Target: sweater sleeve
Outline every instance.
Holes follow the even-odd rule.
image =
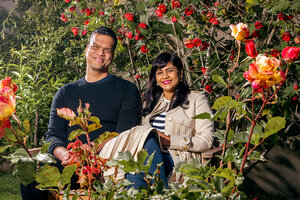
[[[67,120],[63,119],[63,118],[58,116],[57,113],[56,108],[60,108],[64,107],[64,101],[63,97],[65,92],[64,87],[63,87],[58,90],[58,91],[55,96],[51,106],[49,123],[48,127],[48,131],[46,135],[46,140],[47,142],[51,142],[51,144],[49,148],[49,153],[53,154],[54,149],[59,146],[61,146],[66,147],[67,143],[67,128],[68,124]]]
[[[202,152],[211,149],[213,141],[213,137],[214,126],[213,121],[212,121],[208,119],[195,119],[195,134],[192,136],[187,135],[183,133],[179,135],[171,135],[171,144],[170,149],[174,149],[195,152]],[[211,113],[213,113],[212,112],[208,103],[206,99],[205,95],[202,94],[198,96],[194,106],[195,108],[195,116],[202,113],[206,112]],[[194,116],[190,116],[191,118],[194,117]]]
[[[119,112],[116,130],[116,132],[120,133],[140,124],[141,116],[141,99],[140,94],[137,88],[134,84],[130,83],[128,85],[123,93]]]

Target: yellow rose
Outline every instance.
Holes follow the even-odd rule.
[[[235,27],[235,25],[230,25],[230,28],[232,31],[231,35],[237,40],[244,41],[242,40],[246,39],[244,38],[249,36],[249,32],[248,27],[247,25],[242,23],[238,23]]]
[[[5,87],[0,89],[0,120],[4,120],[3,119],[8,117],[13,113],[15,109],[16,103],[15,95],[13,91],[10,87]]]
[[[255,89],[266,88],[270,87],[285,80],[285,75],[283,71],[277,71],[278,67],[280,66],[280,62],[278,59],[274,58],[269,58],[263,55],[259,55],[256,57],[256,61],[249,65],[249,71],[245,72],[244,76],[248,81],[252,83],[252,87]]]

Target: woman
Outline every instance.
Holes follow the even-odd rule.
[[[181,161],[188,161],[192,158],[198,158],[201,162],[201,152],[208,150],[212,147],[213,135],[213,122],[207,119],[193,119],[195,115],[205,112],[212,113],[204,94],[190,90],[185,78],[183,71],[183,65],[181,60],[175,53],[162,53],[157,56],[150,71],[149,84],[144,95],[143,103],[144,103],[142,124],[122,133],[117,137],[108,142],[103,148],[99,154],[104,158],[111,158],[116,157],[117,153],[121,151],[130,151],[135,158],[138,152],[143,148],[147,150],[150,155],[153,151],[155,154],[150,172],[153,173],[156,169],[156,164],[163,162],[161,173],[161,177],[167,186],[166,177],[170,175],[173,170],[174,165]],[[134,188],[144,184],[142,178],[138,175],[127,174],[126,178],[135,183]],[[181,181],[181,175],[176,173],[176,181]],[[115,172],[113,168],[105,175],[111,175]],[[158,134],[158,141],[155,139]]]
[[[165,163],[170,163],[172,164],[171,168],[179,162],[182,161],[188,161],[192,158],[197,158],[201,163],[201,152],[208,150],[212,147],[213,137],[213,122],[207,119],[193,119],[193,117],[201,113],[206,112],[211,113],[210,107],[206,99],[205,95],[199,92],[190,90],[183,71],[183,64],[181,60],[176,54],[166,52],[158,55],[153,64],[150,73],[149,84],[144,95],[144,99],[143,118],[142,122],[143,126],[151,126],[157,129],[159,134],[160,144],[162,148],[164,161],[165,165],[166,173],[170,173],[170,165]],[[180,181],[180,175],[176,175],[176,180]]]

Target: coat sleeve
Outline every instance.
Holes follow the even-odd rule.
[[[137,88],[134,84],[129,84],[128,86],[123,93],[120,108],[118,118],[116,130],[116,132],[120,133],[140,124],[141,118],[141,99],[140,94]]]
[[[191,118],[195,116],[202,113],[207,112],[211,114],[212,112],[207,100],[204,94],[197,94],[196,99],[196,100],[189,103],[194,105],[189,105],[194,107],[195,111],[193,112],[194,116],[188,116],[192,119],[191,120],[195,120],[193,124],[194,124],[194,134],[192,136],[185,133],[176,134],[170,136],[171,140],[171,144],[170,149],[187,151],[196,152],[202,152],[211,149],[213,141],[213,137],[214,125],[213,121],[212,121],[208,119],[193,119]]]

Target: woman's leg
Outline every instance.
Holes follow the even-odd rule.
[[[155,152],[155,154],[153,158],[152,164],[149,170],[149,173],[153,174],[157,168],[157,164],[161,163],[164,161],[163,158],[162,153],[159,146],[156,136],[154,133],[150,133],[145,142],[144,147],[144,148],[147,152],[149,156],[154,152]],[[146,188],[147,184],[143,177],[137,174],[126,174],[126,178],[134,184],[129,187],[133,187],[137,189],[138,187],[145,186]],[[166,176],[164,164],[160,167],[160,177],[164,182],[166,187],[168,187],[167,176]],[[146,163],[148,159],[148,157],[145,162]]]

